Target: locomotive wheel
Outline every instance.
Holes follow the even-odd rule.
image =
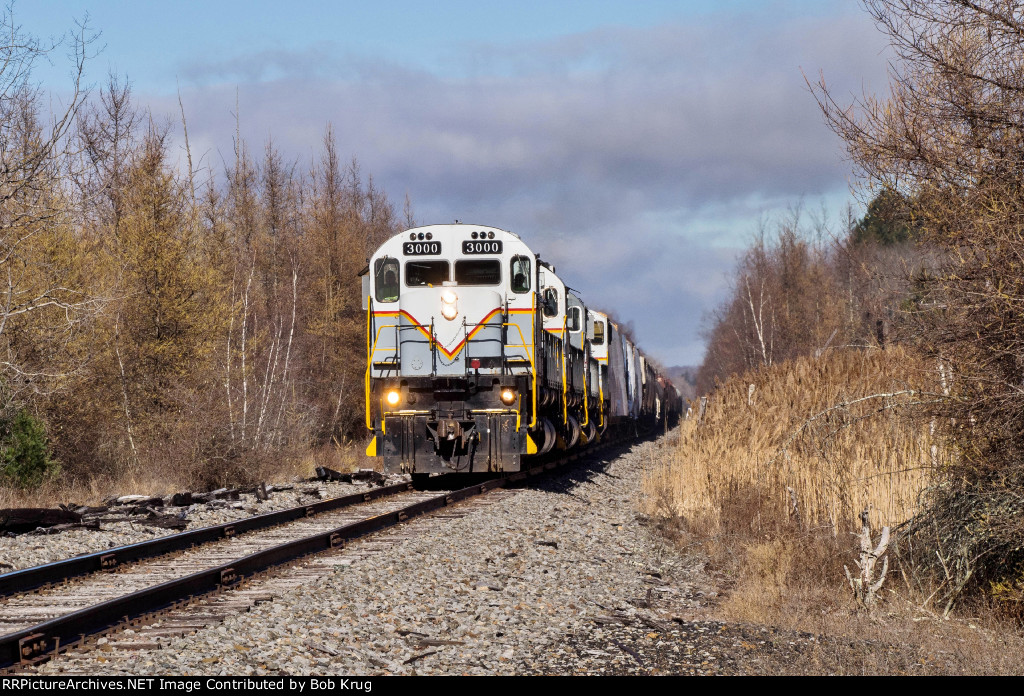
[[[580,427],[578,422],[574,416],[568,414],[567,419],[567,429],[565,441],[566,441],[566,449],[570,449],[576,446],[579,440],[580,432]]]
[[[551,451],[554,446],[556,439],[556,434],[555,429],[551,422],[544,417],[541,421],[543,436],[543,443],[539,449],[537,454],[546,454]]]

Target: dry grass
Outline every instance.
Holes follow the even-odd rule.
[[[818,637],[812,644],[802,640],[800,655],[793,655],[791,635],[783,631],[774,638],[776,645],[766,646],[763,660],[756,670],[761,673],[788,675],[856,674],[861,675],[996,675],[1019,674],[1023,671],[1020,657],[1024,642],[1014,625],[1002,621],[991,611],[982,608],[983,616],[945,620],[922,612],[915,605],[894,599],[887,602],[887,611],[870,614],[834,611],[812,616],[802,613],[799,628]]]
[[[355,444],[342,446],[332,445],[307,451],[304,455],[233,463],[217,472],[215,466],[205,466],[200,476],[187,469],[157,466],[128,468],[116,473],[95,475],[88,478],[73,480],[62,478],[48,481],[36,489],[19,489],[0,486],[0,508],[19,507],[53,507],[59,504],[99,504],[103,499],[117,495],[139,494],[164,496],[185,490],[205,490],[211,487],[247,485],[253,482],[284,482],[312,477],[318,465],[344,472],[373,467],[373,460],[365,456],[362,446]]]
[[[723,593],[710,614],[719,618],[811,632],[823,637],[795,663],[790,650],[774,665],[769,654],[766,665],[777,673],[1001,674],[1019,672],[1024,639],[1006,615],[986,605],[963,609],[959,617],[944,621],[922,607],[924,600],[902,582],[895,563],[877,608],[869,612],[856,605],[842,568],[855,565],[857,512],[869,506],[873,528],[901,523],[916,513],[919,495],[946,455],[919,405],[939,388],[934,366],[904,349],[869,352],[833,352],[819,359],[805,358],[732,379],[713,394],[702,422],[684,421],[664,459],[645,479],[645,511],[692,553],[702,555]]]
[[[702,423],[692,418],[681,425],[681,441],[673,458],[646,478],[648,515],[682,518],[688,525],[714,533],[737,520],[723,518],[723,507],[734,506],[737,496],[752,500],[750,525],[774,525],[793,518],[804,529],[826,528],[837,536],[849,530],[866,504],[871,508],[872,524],[896,524],[909,518],[916,510],[918,496],[941,450],[929,434],[928,422],[913,419],[910,406],[921,399],[921,393],[933,388],[927,364],[904,350],[896,348],[884,351],[834,351],[820,359],[804,358],[730,380],[712,395]]]

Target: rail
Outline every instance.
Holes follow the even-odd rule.
[[[113,549],[109,549],[25,569],[13,571],[0,575],[0,596],[7,596],[103,570],[110,570],[122,564],[156,557],[206,543],[284,524],[296,520],[397,494],[412,488],[410,483],[402,483],[268,513],[222,524],[183,532]]]
[[[67,649],[83,643],[91,636],[127,625],[147,615],[189,602],[205,594],[231,588],[244,579],[301,557],[338,548],[350,540],[356,539],[497,488],[505,487],[613,446],[618,442],[606,441],[599,445],[563,455],[559,459],[542,460],[534,467],[416,502],[408,506],[285,543],[179,578],[112,599],[0,636],[0,669],[42,662]],[[152,541],[107,551],[124,558]],[[27,577],[38,568],[5,575]],[[86,557],[92,561],[94,570],[99,553]],[[390,489],[408,489],[412,484],[401,484]],[[225,524],[215,528],[223,536]],[[57,563],[39,568],[53,568]],[[244,521],[232,523],[236,528]],[[387,489],[378,489],[379,496]]]

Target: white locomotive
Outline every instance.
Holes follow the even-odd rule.
[[[367,318],[366,422],[374,437],[366,453],[383,458],[385,472],[431,473],[519,471],[525,456],[584,446],[600,438],[609,429],[648,427],[677,419],[682,401],[674,387],[655,372],[636,347],[622,335],[605,314],[588,309],[576,293],[514,233],[492,227],[457,223],[414,228],[388,239],[373,255],[363,273],[363,295]]]

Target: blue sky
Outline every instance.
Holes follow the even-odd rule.
[[[594,304],[632,321],[642,347],[666,364],[698,364],[702,355],[701,320],[726,294],[730,267],[760,223],[799,203],[839,220],[850,197],[850,173],[841,144],[825,127],[803,79],[823,73],[840,94],[885,89],[886,52],[882,38],[855,2],[781,2],[466,2],[134,2],[71,0],[22,2],[15,5],[15,21],[40,37],[58,36],[87,14],[102,51],[89,62],[87,80],[101,84],[110,70],[130,79],[136,101],[158,117],[177,123],[177,89],[181,90],[193,146],[208,172],[220,172],[231,148],[236,100],[243,134],[255,152],[271,137],[282,153],[306,166],[331,122],[342,153],[350,154],[397,203],[408,193],[418,222],[472,221],[516,230]],[[57,96],[67,86],[67,64],[57,56],[35,76]]]

